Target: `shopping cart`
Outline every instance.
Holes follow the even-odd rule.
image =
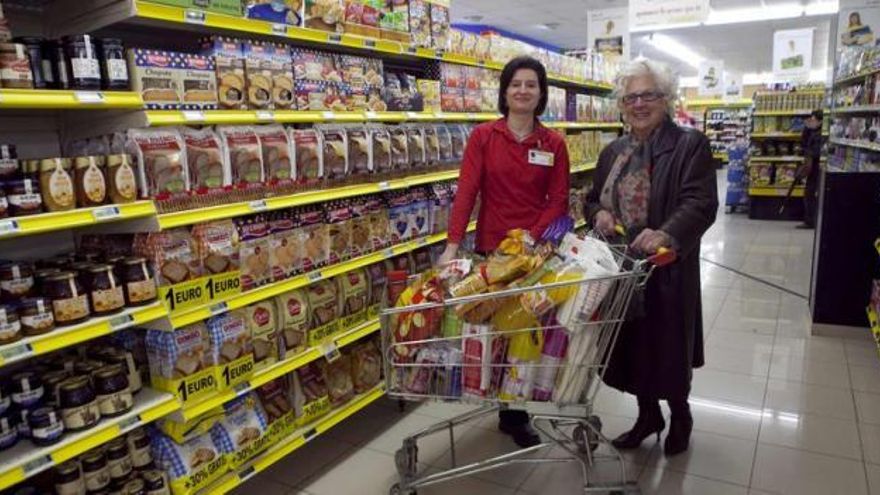
[[[517,288],[430,303],[383,309],[380,313],[387,392],[390,397],[410,401],[437,400],[483,406],[430,426],[405,438],[394,459],[400,480],[390,490],[391,495],[415,495],[420,488],[517,463],[579,462],[582,469],[584,493],[640,493],[637,484],[628,480],[624,459],[601,432],[601,421],[593,412],[593,405],[605,368],[634,293],[643,289],[655,266],[674,261],[674,253],[665,252],[648,259],[636,259],[622,245],[611,249],[618,271],[612,275]],[[506,408],[528,411],[533,428],[542,434],[542,444],[458,466],[453,428],[475,421]],[[498,308],[524,297],[543,297],[553,290],[570,293],[573,307],[563,305],[543,316],[538,323],[500,331],[491,326],[457,322],[458,311],[484,304]],[[452,469],[430,474],[419,474],[418,440],[445,431],[449,434]],[[403,342],[394,328],[405,319],[417,316],[422,319],[443,318],[441,335]],[[556,351],[542,352],[541,359],[511,359],[524,341],[543,340],[542,349],[564,348],[564,359]],[[612,463],[613,480],[591,480],[592,470],[598,462]],[[542,456],[540,451],[554,446],[561,447],[567,455],[563,458]]]

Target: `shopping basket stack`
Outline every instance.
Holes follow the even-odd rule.
[[[447,266],[411,277],[399,272],[389,273],[388,300],[394,304],[381,312],[386,384],[389,396],[416,401],[430,399],[475,404],[483,407],[429,427],[405,439],[395,458],[401,481],[392,488],[392,493],[414,494],[418,488],[515,463],[580,462],[583,468],[585,491],[639,491],[634,484],[628,483],[623,459],[601,432],[601,422],[592,413],[594,399],[632,295],[645,284],[655,264],[631,257],[624,246],[616,248],[596,238],[565,234],[557,248],[551,242],[535,245],[524,231],[511,231],[496,252],[484,259],[457,259]],[[533,426],[542,434],[542,444],[457,467],[452,429],[504,408],[527,410]],[[418,439],[447,430],[451,441],[452,469],[422,477],[418,471]],[[618,463],[620,476],[611,483],[591,480],[591,469],[600,459]],[[563,459],[539,457],[542,448],[559,446],[571,455]]]

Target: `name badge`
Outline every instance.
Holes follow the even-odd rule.
[[[529,164],[550,167],[554,166],[554,154],[550,152],[533,149],[529,151],[529,159],[528,157]]]

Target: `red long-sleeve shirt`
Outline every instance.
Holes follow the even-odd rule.
[[[449,222],[448,242],[460,243],[464,236],[478,193],[482,198],[477,222],[476,249],[485,252],[495,249],[509,230],[516,228],[528,229],[537,240],[551,222],[569,211],[569,159],[564,137],[536,122],[534,132],[520,144],[508,128],[505,118],[476,126],[468,140],[458,182],[458,187]],[[554,154],[553,166],[529,164],[529,152],[533,149]]]

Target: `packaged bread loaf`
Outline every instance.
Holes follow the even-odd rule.
[[[433,125],[422,125],[424,135],[425,147],[425,165],[435,165],[440,163],[441,153],[437,126]]]
[[[274,301],[276,305],[276,311],[278,323],[278,331],[280,335],[279,344],[279,354],[282,359],[296,354],[305,349],[307,332],[310,328],[311,316],[309,302],[304,289],[295,289],[276,297]]]
[[[187,228],[175,228],[149,234],[136,236],[135,243],[135,252],[151,260],[156,276],[157,285],[162,286],[175,284],[196,278],[202,274],[202,267],[197,246],[195,240]]]
[[[268,126],[255,126],[254,130],[259,140],[262,156],[263,165],[266,173],[266,180],[270,185],[282,187],[293,183],[296,179],[296,172],[293,154],[294,150],[289,134],[282,125],[270,125]]]
[[[302,249],[300,235],[297,229],[298,216],[291,210],[282,210],[271,214],[269,218],[269,262],[273,280],[278,281],[288,278],[302,270],[302,262],[301,253]]]
[[[369,214],[368,205],[368,198],[352,198],[350,207],[351,215],[351,242],[349,249],[351,257],[355,257],[363,255],[373,251],[372,242],[370,234]]]
[[[352,215],[348,200],[340,200],[326,205],[326,221],[328,230],[329,244],[329,252],[328,263],[332,265],[340,262],[349,259],[351,255],[350,249],[352,236]]]
[[[313,81],[326,81],[336,83],[342,83],[342,78],[336,66],[336,59],[331,53],[318,51],[304,48],[294,47],[291,52],[294,69],[294,78],[298,81],[304,80]]]
[[[199,483],[208,484],[225,472],[226,460],[211,438],[210,434],[206,433],[192,436],[182,443],[177,443],[170,437],[162,433],[156,432],[151,438],[153,456],[156,463],[168,476],[172,486],[185,486],[192,483],[197,476]]]
[[[322,367],[330,401],[333,407],[338,407],[349,401],[354,395],[354,385],[352,379],[351,359],[348,355],[343,355],[332,362],[323,362]]]
[[[439,163],[446,164],[454,163],[453,147],[452,142],[452,134],[450,128],[445,124],[439,124],[435,126],[438,143],[439,155]]]
[[[213,357],[211,353],[210,335],[204,322],[198,322],[173,331],[148,330],[145,341],[147,355],[151,377],[167,380],[174,380],[189,377],[203,370],[211,369],[214,365]]]
[[[450,125],[451,131],[452,153],[452,157],[453,163],[459,163],[463,159],[465,146],[468,137],[464,126],[460,125]]]
[[[248,393],[223,405],[223,415],[211,428],[210,432],[213,442],[223,454],[230,456],[233,461],[232,467],[236,467],[234,461],[237,457],[232,454],[244,451],[261,438],[268,428],[268,422],[265,415],[254,393]]]
[[[329,402],[328,391],[323,372],[319,366],[314,362],[306,365],[296,371],[294,384],[294,392],[295,396],[294,401],[297,412],[297,416],[303,418],[304,423],[313,420],[318,416],[329,411]],[[325,407],[315,407],[311,404],[323,401],[327,403]],[[308,413],[315,409],[318,409],[317,414],[311,414],[312,418]]]
[[[365,272],[367,276],[368,284],[368,305],[372,312],[377,313],[380,306],[385,296],[385,288],[387,279],[386,274],[386,269],[384,261],[379,263],[375,263],[366,267]]]
[[[249,126],[218,126],[217,131],[223,145],[224,157],[231,171],[232,184],[238,188],[247,188],[260,187],[266,179],[266,174],[262,158],[262,150],[259,139],[253,128]]]
[[[382,373],[382,365],[381,356],[378,349],[373,341],[367,341],[354,346],[350,353],[351,361],[351,374],[354,392],[359,394],[367,392],[381,381]]]
[[[241,280],[242,290],[246,291],[266,284],[271,281],[271,273],[269,269],[269,247],[268,224],[265,217],[261,215],[256,215],[249,217],[243,217],[234,219],[238,230],[240,243],[239,255],[241,270]]]
[[[276,421],[289,413],[293,410],[293,406],[287,396],[287,377],[286,375],[269,382],[257,388],[256,393],[263,410],[265,413],[268,424],[271,425]]]
[[[366,203],[366,213],[369,232],[370,251],[377,251],[389,245],[391,235],[389,217],[381,199],[379,196],[374,195],[367,198]]]
[[[431,199],[430,210],[430,230],[431,234],[445,232],[448,228],[448,224],[452,198],[453,197],[447,183],[435,183],[431,185],[430,194]]]
[[[202,41],[202,54],[213,58],[215,63],[219,108],[224,109],[247,109],[244,55],[241,42],[237,40],[220,36],[213,36]]]
[[[197,224],[192,228],[192,235],[196,243],[198,255],[205,272],[209,274],[217,274],[237,270],[239,266],[239,234],[232,220],[221,220],[213,222]]]
[[[394,126],[390,128],[390,135],[392,171],[397,172],[402,171],[409,168],[409,155],[408,138],[406,128],[399,126]]]
[[[259,370],[278,362],[278,340],[277,342],[275,305],[271,299],[248,305],[244,310],[245,320],[249,330],[253,344],[253,350],[255,362],[255,370]]]
[[[312,206],[303,208],[298,212],[299,228],[303,250],[303,271],[308,272],[325,265],[329,261],[330,243],[329,229],[325,221],[324,211],[320,208]]]
[[[366,274],[363,270],[358,269],[339,276],[335,279],[337,285],[340,302],[340,316],[345,317],[354,316],[364,311],[367,307],[368,289]]]
[[[185,147],[179,134],[173,130],[163,129],[129,129],[128,134],[128,150],[136,158],[138,170],[138,182],[140,186],[141,197],[150,197],[160,200],[173,200],[185,195],[190,189],[188,169],[186,165]]]
[[[405,126],[407,138],[409,159],[408,168],[417,168],[422,167],[428,163],[428,159],[427,148],[425,140],[424,126],[418,125],[409,125]]]
[[[131,85],[134,92],[139,93],[144,102],[144,106],[149,109],[175,109],[180,107],[182,100],[182,94],[178,74],[182,66],[181,54],[159,50],[134,48],[127,51],[128,64],[131,75]]]
[[[366,128],[359,125],[355,125],[347,127],[348,151],[348,165],[349,175],[353,176],[366,175],[372,172],[370,160],[370,149],[371,141]]]
[[[247,324],[247,313],[243,310],[235,310],[209,318],[206,322],[210,336],[211,353],[213,361],[218,365],[229,364],[253,354],[252,336]]]
[[[295,175],[299,183],[307,187],[313,187],[323,180],[324,174],[323,164],[322,139],[322,134],[314,129],[297,129],[291,131],[295,147],[295,155],[296,168]]]
[[[231,171],[226,167],[226,163],[223,159],[223,153],[219,137],[210,127],[199,130],[181,126],[180,131],[185,146],[187,166],[192,190],[199,194],[215,194],[222,191],[223,187],[231,184]]]
[[[383,177],[390,174],[392,169],[391,156],[391,137],[386,126],[382,125],[370,124],[367,128],[368,137],[370,141],[369,148],[369,162],[368,169],[374,173]]]
[[[343,127],[318,125],[316,128],[322,135],[323,170],[325,179],[332,181],[342,181],[347,177],[349,169],[347,133]]]
[[[311,326],[312,330],[321,327],[335,320],[339,317],[339,310],[340,304],[336,284],[331,280],[321,280],[312,284],[307,287],[308,300],[312,318]]]

